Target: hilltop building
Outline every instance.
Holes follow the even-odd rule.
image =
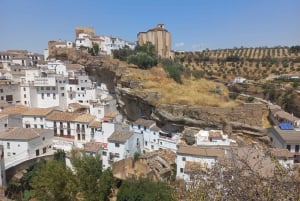
[[[138,38],[138,44],[141,45],[148,43],[146,42],[151,42],[155,47],[158,56],[159,56],[163,58],[173,58],[174,56],[172,51],[171,50],[171,33],[166,30],[164,26],[164,24],[159,24],[154,28],[150,29],[146,32],[139,32],[137,36]]]

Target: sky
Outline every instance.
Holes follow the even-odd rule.
[[[198,51],[205,49],[218,49],[240,47],[285,46],[300,45],[300,0],[104,0],[0,0],[0,50],[19,49],[26,49],[30,51],[42,53],[47,46],[48,40],[61,40],[75,41],[75,26],[93,26],[96,35],[110,35],[119,37],[133,42],[137,40],[137,33],[154,27],[160,23],[165,24],[165,28],[172,34],[172,50]]]

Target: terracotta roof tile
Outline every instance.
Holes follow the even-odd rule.
[[[49,114],[49,113],[53,111],[53,108],[28,108],[28,110],[27,110],[22,114],[25,116],[45,116]]]
[[[96,142],[89,142],[85,144],[84,147],[84,151],[88,152],[92,152],[96,153],[97,152],[101,149],[102,145],[102,143]]]
[[[225,152],[224,154],[224,150],[215,148],[202,148],[198,146],[186,146],[182,145],[178,147],[177,154],[182,154],[198,156],[206,156],[213,157],[224,158]]]
[[[80,122],[89,123],[96,117],[89,114],[74,113],[58,111],[54,111],[48,115],[47,118],[48,120],[57,121],[65,121]]]
[[[155,121],[151,120],[148,120],[140,118],[138,119],[133,123],[140,125],[148,127],[153,126],[151,125],[156,124]]]
[[[286,149],[272,148],[270,150],[270,154],[275,157],[280,158],[292,158],[294,157],[292,153]]]
[[[90,122],[89,126],[92,127],[96,127],[97,128],[101,127],[101,122],[96,120],[92,120],[94,121]]]
[[[54,133],[50,130],[45,129],[27,128],[8,128],[7,130],[0,132],[0,139],[3,140],[25,140],[25,141],[33,139],[39,137],[41,134],[49,132],[50,133]]]
[[[14,107],[10,107],[4,108],[2,112],[0,113],[5,114],[18,115],[22,114],[29,109],[28,107],[21,105],[17,105]]]
[[[108,141],[118,142],[123,143],[127,141],[134,133],[131,131],[118,130],[114,131],[110,137],[109,136]]]

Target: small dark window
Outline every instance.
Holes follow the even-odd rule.
[[[183,173],[183,168],[180,168],[180,172]]]
[[[115,147],[119,147],[120,146],[119,143],[115,143]]]
[[[184,157],[183,156],[182,161],[186,161],[186,158]]]
[[[291,145],[287,145],[286,147],[290,152],[291,149]]]
[[[295,145],[295,152],[299,152],[299,145]]]

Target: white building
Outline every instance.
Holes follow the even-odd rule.
[[[136,152],[141,153],[142,139],[142,135],[137,133],[132,132],[134,131],[121,130],[117,130],[112,133],[112,135],[108,138],[107,151],[107,152],[103,151],[102,153],[103,167],[105,168],[109,167],[115,162],[123,159],[129,157],[133,157]]]
[[[96,84],[91,81],[87,75],[85,75],[84,68],[83,66],[76,64],[64,64],[58,61],[54,62],[49,62],[48,68],[43,70],[39,69],[25,69],[25,76],[21,80],[21,103],[28,106],[33,107],[45,108],[52,107],[59,107],[67,110],[69,103],[80,103],[85,105],[89,105],[89,100],[96,100],[97,87]]]
[[[21,99],[20,94],[20,85],[17,83],[11,80],[0,80],[0,103],[11,103],[13,104],[20,103]]]
[[[165,132],[161,130],[161,129],[157,127],[155,121],[151,120],[139,119],[137,120],[131,124],[131,128],[135,133],[139,133],[143,135],[143,152],[147,152],[162,149],[169,149],[175,152],[176,152],[177,148],[177,144],[179,140],[179,138],[178,134],[169,132]]]
[[[292,153],[294,155],[295,163],[300,163],[300,131],[293,129],[293,127],[290,129],[281,128],[280,126],[274,126],[270,129],[269,130],[268,135],[270,139],[270,143],[272,146],[273,147],[277,148],[286,149]]]
[[[99,48],[101,52],[107,55],[112,55],[112,51],[115,50],[120,49],[126,46],[127,46],[131,49],[134,49],[135,45],[136,44],[125,40],[118,37],[108,36],[106,36],[102,35],[104,36],[99,36],[101,41],[100,44]]]
[[[197,145],[214,146],[229,146],[231,142],[235,142],[234,141],[229,139],[227,135],[224,135],[223,131],[221,130],[211,130],[207,131],[205,130],[201,130],[195,135],[196,139],[196,143]]]
[[[294,164],[294,155],[286,149],[273,148],[271,149],[270,150],[270,155],[278,160],[278,161],[283,167],[288,168],[292,168]]]
[[[80,33],[78,36],[78,38],[76,38],[75,43],[76,48],[79,49],[82,47],[89,48],[93,47],[92,46],[92,42],[90,38],[90,35],[85,33]]]
[[[93,121],[96,117],[89,114],[73,113],[58,111],[54,111],[46,117],[46,128],[52,130],[54,136],[57,136],[56,140],[60,139],[63,142],[56,142],[59,144],[63,144],[65,143],[69,145],[75,146],[80,148],[84,146],[82,145],[87,142],[93,141],[95,135],[93,131],[92,133],[92,128],[95,129],[95,127],[91,127],[89,126]],[[68,146],[65,150],[70,148]],[[53,146],[56,147],[56,144]]]
[[[52,145],[53,135],[52,131],[44,129],[20,128],[8,128],[7,130],[0,132],[0,142],[3,146],[5,155],[4,156],[5,165],[5,169],[7,169],[25,161],[31,159],[47,154],[51,153],[52,148],[51,147]]]
[[[23,128],[46,128],[46,116],[52,112],[54,110],[51,108],[29,108],[24,112],[22,114],[22,122]]]
[[[225,157],[225,153],[224,150],[213,148],[202,148],[199,146],[182,146],[184,145],[178,147],[176,160],[177,168],[177,173],[176,177],[179,179],[183,179],[187,182],[191,181],[191,176],[194,174],[200,174],[202,170],[204,171],[208,168],[210,168],[220,159]]]
[[[242,77],[235,77],[233,81],[233,83],[245,83],[247,79]]]

